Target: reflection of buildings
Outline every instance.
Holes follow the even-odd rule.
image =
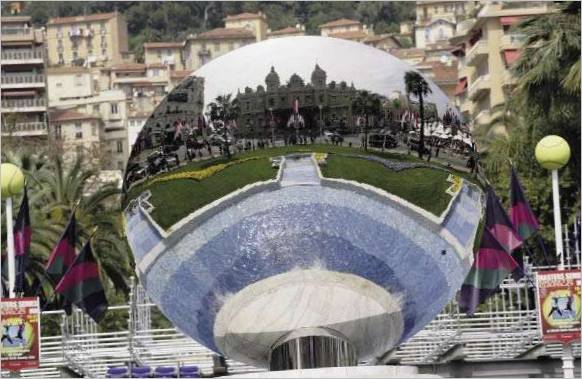
[[[284,127],[290,115],[292,103],[295,99],[299,99],[300,112],[305,120],[306,127],[310,129],[316,128],[321,120],[327,125],[353,127],[352,102],[357,92],[353,85],[349,86],[344,82],[338,84],[334,81],[327,83],[327,73],[316,64],[311,76],[311,82],[306,84],[298,75],[293,74],[286,85],[281,85],[279,76],[273,66],[265,79],[266,88],[260,85],[254,90],[248,87],[236,96],[240,107],[240,115],[237,123],[243,134],[250,133],[258,133],[262,130],[270,130],[268,124],[271,119],[271,111],[277,128]]]
[[[459,77],[456,91],[457,99],[457,104],[465,118],[473,121],[474,127],[489,125],[493,120],[500,119],[504,111],[503,106],[510,96],[516,80],[510,70],[510,66],[519,56],[519,50],[522,44],[523,36],[517,33],[513,27],[527,16],[548,14],[551,10],[551,3],[545,2],[488,3],[480,10],[476,19],[471,19],[459,24],[455,37],[451,39],[451,43],[456,46],[454,53],[459,58]],[[505,127],[500,124],[490,130],[495,133],[505,133]]]
[[[47,101],[45,87],[45,64],[44,41],[41,32],[34,29],[29,16],[15,16],[11,17],[2,17],[1,34],[2,49],[1,54],[1,92],[2,134],[18,137],[37,138],[46,138],[48,133],[46,111],[47,113]]]
[[[144,146],[148,146],[152,148],[167,144],[172,144],[174,135],[176,122],[185,122],[191,129],[197,126],[199,116],[203,113],[204,99],[204,78],[190,76],[173,89],[171,93],[163,100],[147,120],[143,129],[139,135],[136,144],[140,143]]]
[[[196,69],[213,59],[245,45],[256,42],[256,36],[251,30],[244,28],[219,28],[188,37],[185,43],[184,53],[185,66],[189,69]]]

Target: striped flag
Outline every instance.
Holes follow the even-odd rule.
[[[495,293],[497,289],[504,279],[510,275],[517,281],[523,276],[523,272],[516,261],[503,247],[495,237],[485,225],[479,248],[474,260],[473,265],[461,288],[459,299],[459,306],[461,311],[470,315],[474,313],[477,306]]]
[[[515,230],[513,225],[492,188],[490,186],[487,190],[486,217],[487,222],[486,226],[494,237],[496,238],[506,251],[511,252],[521,246],[523,242],[520,236]]]
[[[100,322],[103,318],[108,308],[108,304],[100,277],[99,272],[99,267],[92,251],[90,238],[89,239],[69,269],[54,289],[70,302],[86,312],[95,322]]]
[[[536,217],[532,211],[530,205],[525,196],[513,165],[511,168],[511,183],[510,196],[511,206],[509,212],[509,216],[512,223],[517,230],[520,237],[525,240],[534,234],[539,230],[540,226]]]
[[[61,238],[51,253],[45,268],[48,276],[54,284],[59,283],[59,282],[63,276],[71,266],[75,259],[76,253],[76,243],[77,239],[76,232],[76,221],[74,211]]]
[[[16,274],[14,292],[17,293],[24,292],[24,286],[25,274],[28,262],[31,242],[31,229],[27,191],[26,186],[24,189],[24,194],[15,225],[14,234],[15,270]]]
[[[292,109],[293,107],[293,112],[294,114],[298,114],[299,112],[299,100],[300,99],[296,98],[295,99],[293,102]]]

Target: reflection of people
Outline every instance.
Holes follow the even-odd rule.
[[[7,341],[11,344],[13,344],[12,338],[10,337],[9,326],[4,326],[4,331],[0,341],[0,343],[4,343],[4,340],[9,340]]]
[[[554,312],[556,312],[561,316],[562,316],[562,312],[559,308],[558,302],[558,298],[556,297],[552,297],[552,301],[553,301],[551,310],[550,311],[548,315],[549,318]]]

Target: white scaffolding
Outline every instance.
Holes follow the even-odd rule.
[[[197,365],[204,375],[212,375],[214,353],[174,328],[161,329],[152,327],[152,312],[156,307],[147,297],[143,288],[132,281],[132,287],[129,304],[109,307],[109,312],[123,312],[127,317],[127,325],[120,326],[119,331],[99,332],[96,324],[80,310],[74,309],[72,316],[66,316],[63,311],[48,311],[42,313],[41,323],[46,321],[61,322],[61,336],[41,336],[41,368],[21,371],[20,377],[61,377],[63,368],[87,377],[103,377],[109,366],[135,365],[166,366]],[[468,362],[492,361],[542,356],[562,358],[562,344],[543,344],[540,335],[534,292],[535,271],[557,268],[551,266],[535,267],[525,260],[526,277],[517,282],[507,279],[500,287],[500,292],[488,300],[483,310],[470,317],[460,312],[456,301],[451,301],[438,316],[421,331],[408,341],[369,364],[402,364],[409,365],[433,363],[438,364],[461,358]],[[566,237],[566,268],[580,270],[580,247],[578,243],[570,244]],[[263,371],[264,370],[226,359],[229,374]],[[574,357],[580,357],[580,342],[573,344]],[[572,235],[577,240],[579,231],[574,226]],[[2,371],[2,377],[9,377],[10,373]]]

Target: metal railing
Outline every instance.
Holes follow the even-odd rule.
[[[20,376],[25,377],[61,377],[60,368],[64,366],[85,377],[103,377],[109,366],[135,365],[166,366],[197,365],[205,376],[212,374],[214,353],[174,328],[153,328],[152,323],[152,311],[157,307],[150,302],[143,288],[132,280],[129,305],[110,306],[109,312],[121,312],[127,316],[127,328],[115,331],[100,332],[97,325],[82,311],[75,309],[70,317],[59,311],[42,312],[42,319],[53,317],[60,318],[61,336],[42,336],[41,366],[37,369],[22,370]],[[457,348],[465,361],[491,361],[518,358],[542,345],[544,355],[561,359],[563,347],[559,344],[543,345],[538,327],[538,314],[535,297],[535,272],[544,269],[556,269],[556,266],[535,266],[530,264],[526,256],[524,264],[526,276],[517,282],[507,278],[501,285],[499,293],[492,297],[472,316],[462,314],[456,301],[451,301],[436,318],[412,338],[392,351],[378,364],[397,363],[409,365],[447,362],[449,354]],[[580,234],[579,225],[565,226],[566,268],[580,270]],[[228,372],[232,374],[263,371],[265,370],[227,359]],[[580,357],[580,343],[574,343],[573,348],[574,356]],[[2,372],[2,376],[8,376],[8,372]]]
[[[12,125],[4,124],[2,126],[2,134],[13,134],[17,135],[36,134],[34,135],[42,134],[46,134],[48,131],[48,127],[46,122],[39,121],[37,122],[26,122],[11,124]]]
[[[1,60],[24,60],[41,59],[45,58],[42,50],[29,49],[15,50],[9,50],[3,49],[0,56]]]
[[[31,99],[2,99],[1,104],[1,108],[7,108],[11,109],[16,108],[41,107],[46,107],[46,99],[42,98],[33,98]]]
[[[0,84],[27,84],[40,83],[44,83],[45,79],[44,75],[42,74],[22,73],[24,74],[4,74],[0,76]]]

